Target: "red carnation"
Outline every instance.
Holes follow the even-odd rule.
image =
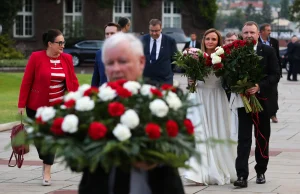
[[[97,94],[99,91],[100,90],[96,87],[92,87],[88,89],[84,92],[83,96],[91,96],[93,94]]]
[[[150,123],[146,125],[145,130],[146,134],[148,135],[150,139],[157,139],[159,138],[161,134],[160,130],[160,126],[154,123]]]
[[[122,87],[120,87],[116,88],[116,89],[118,96],[120,96],[122,98],[127,98],[132,96],[132,93],[128,90]]]
[[[108,82],[107,85],[108,86],[112,87],[111,88],[116,90],[116,89],[120,87],[120,85],[119,85],[115,82]]]
[[[37,119],[36,117],[36,123],[39,124],[45,124],[45,122],[43,122],[41,117],[40,115]]]
[[[73,99],[71,99],[67,101],[63,104],[67,107],[65,108],[71,108],[75,105],[76,101]]]
[[[187,131],[187,133],[191,135],[194,134],[194,127],[190,119],[185,119],[184,122],[184,126],[186,127]]]
[[[63,135],[64,133],[62,129],[62,124],[64,119],[63,117],[59,117],[54,120],[52,125],[50,129],[53,134],[58,135]]]
[[[214,64],[213,68],[214,70],[218,70],[223,68],[223,64],[221,63],[217,63],[219,64]]]
[[[162,90],[170,90],[174,92],[176,92],[176,89],[173,85],[169,84],[163,84],[161,87]]]
[[[156,88],[151,88],[150,90],[153,95],[158,97],[162,97],[163,95],[161,91]]]
[[[107,133],[107,129],[105,125],[99,122],[92,122],[89,127],[88,132],[89,135],[91,139],[96,140],[100,139],[104,137],[105,137],[106,133]]]
[[[118,102],[113,102],[109,104],[108,107],[108,111],[111,116],[120,116],[125,112],[125,108],[123,104]]]
[[[53,106],[62,104],[63,100],[62,99],[58,99],[56,100],[51,103],[52,105]]]
[[[172,120],[168,120],[166,124],[166,126],[167,132],[170,137],[176,137],[178,133],[179,129],[178,130],[178,126],[176,122]]]
[[[123,85],[128,81],[124,79],[119,79],[121,80],[117,80],[116,82],[119,86],[123,87]]]

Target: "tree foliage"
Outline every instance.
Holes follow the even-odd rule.
[[[8,33],[12,28],[13,23],[18,11],[21,9],[22,3],[24,1],[18,0],[1,0],[0,13],[0,24],[1,24],[3,29],[3,33]]]
[[[281,8],[280,13],[280,17],[282,18],[289,19],[289,0],[281,0],[280,5]]]
[[[290,13],[290,18],[291,20],[299,23],[300,21],[300,0],[294,0],[293,4],[291,5],[289,9]]]
[[[267,0],[264,0],[263,3],[263,5],[261,17],[261,21],[257,23],[271,23],[272,21],[272,12],[271,7]]]

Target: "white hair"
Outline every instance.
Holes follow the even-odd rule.
[[[128,33],[119,32],[106,39],[105,41],[102,48],[102,60],[104,63],[105,59],[105,51],[111,48],[116,47],[121,43],[122,43],[126,42],[128,45],[128,49],[129,49],[134,53],[137,55],[142,56],[144,56],[143,46],[140,40],[133,35]]]

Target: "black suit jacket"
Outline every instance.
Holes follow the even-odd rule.
[[[280,77],[279,67],[278,64],[278,60],[276,56],[275,50],[271,47],[263,44],[259,42],[257,46],[257,48],[256,52],[258,55],[263,57],[260,61],[260,65],[263,66],[263,74],[265,74],[264,78],[259,82],[260,91],[258,95],[263,98],[269,98],[277,89],[277,85],[279,81]]]
[[[149,34],[142,36],[142,41],[144,49],[144,53],[146,57],[146,63],[145,68],[143,74],[145,78],[146,79],[150,79],[154,85],[155,84],[160,83],[160,84],[164,83],[173,84],[173,65],[171,64],[173,61],[174,54],[177,52],[177,48],[176,43],[174,39],[162,33],[162,37],[160,50],[159,55],[155,63],[151,64],[150,63],[150,38],[151,38]]]
[[[191,41],[188,42],[187,41],[183,49],[181,50],[183,51],[187,48],[191,47],[190,46],[190,43]],[[197,48],[201,49],[201,45],[200,42],[196,41],[195,49],[196,48]]]
[[[148,181],[152,194],[184,194],[184,189],[177,169],[166,166],[162,166],[160,167],[156,167],[155,169],[148,171]],[[109,174],[104,171],[99,165],[94,173],[90,173],[87,169],[83,173],[82,179],[79,186],[79,194],[109,194]],[[121,170],[117,167],[115,177],[115,181],[114,179],[115,184],[113,187],[114,194],[129,194],[130,190],[130,173]]]

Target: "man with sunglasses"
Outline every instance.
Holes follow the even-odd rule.
[[[156,85],[165,83],[169,84],[173,84],[173,68],[172,63],[174,55],[177,51],[176,43],[174,39],[166,35],[161,33],[162,31],[162,24],[160,20],[156,19],[151,19],[149,23],[149,34],[144,35],[142,38],[142,42],[144,46],[144,51],[146,58],[146,65],[143,74],[145,78],[150,80],[152,84]]]

